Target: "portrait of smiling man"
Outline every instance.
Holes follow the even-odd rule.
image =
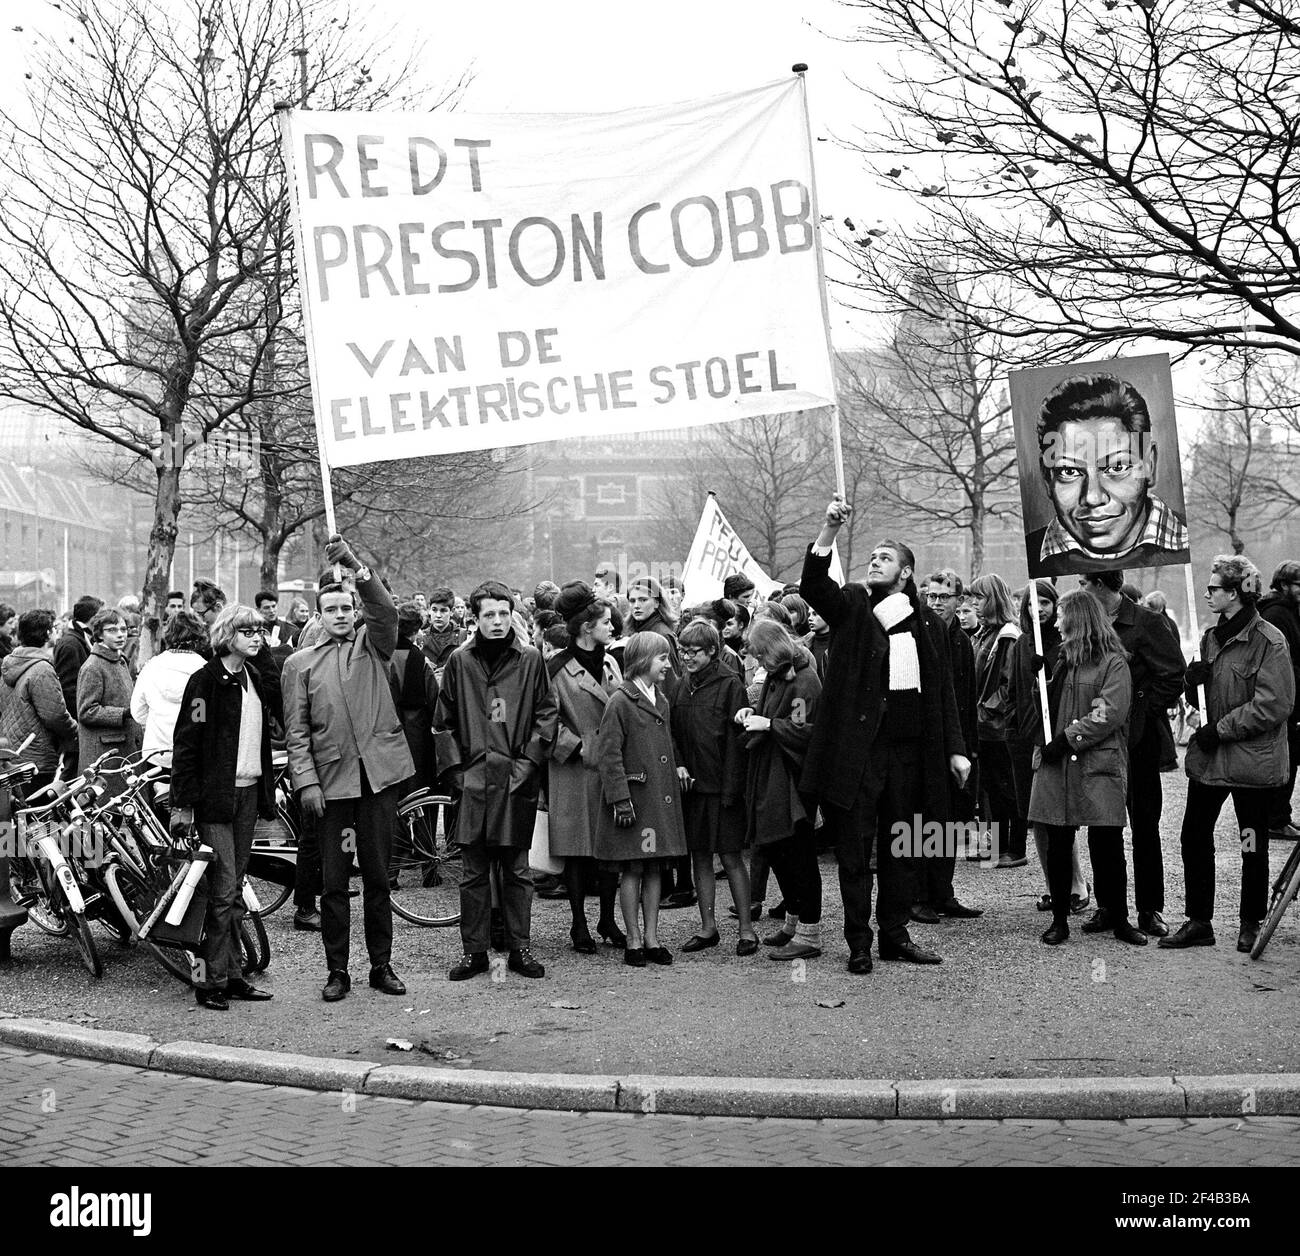
[[[1154,491],[1161,452],[1145,397],[1134,384],[1106,371],[1067,376],[1054,386],[1042,400],[1035,425],[1036,459],[1052,510],[1051,521],[1027,534],[1029,572],[1036,577],[1188,561],[1188,535],[1183,515]],[[1177,463],[1176,441],[1172,436],[1165,454]],[[1178,484],[1176,471],[1170,483]]]

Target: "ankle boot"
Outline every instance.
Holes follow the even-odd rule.
[[[1065,942],[1069,936],[1068,916],[1054,915],[1053,923],[1041,936],[1041,941],[1045,944],[1051,946],[1059,945]]]

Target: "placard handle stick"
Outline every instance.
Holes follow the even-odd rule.
[[[302,309],[308,352],[308,361],[311,379],[314,414],[327,534],[331,536],[337,534],[330,468],[326,456],[320,389],[318,385],[311,320],[311,303],[304,294]],[[307,256],[302,236],[297,184],[295,176],[290,125],[291,104],[282,101],[276,103],[275,110],[279,125],[281,141],[281,154],[285,172],[289,209],[297,247],[297,257],[301,259]]]
[[[830,413],[832,446],[837,490],[841,498],[847,499],[838,398],[837,378],[835,372],[835,359],[831,335],[827,289],[822,246],[811,128],[808,106],[805,74],[809,66],[803,62],[792,65],[792,70],[799,78],[807,139],[810,183],[809,192],[814,238],[819,293],[826,340],[826,346],[835,394]]]
[[[1036,577],[1030,577],[1027,595],[1030,599],[1029,610],[1033,636],[1035,655],[1040,658],[1044,657],[1043,636],[1038,614],[1038,581]],[[1036,669],[1036,676],[1044,733],[1044,744],[1051,741],[1053,737],[1048,696],[1047,681],[1044,662],[1043,666]]]
[[[1185,567],[1186,587],[1186,598],[1192,639],[1194,644],[1193,662],[1199,656],[1201,635],[1199,625],[1198,613],[1196,608],[1193,567],[1190,563]],[[1208,719],[1205,690],[1203,685],[1196,688],[1197,707],[1200,718],[1201,727],[1205,727]]]

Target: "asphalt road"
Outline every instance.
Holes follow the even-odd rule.
[[[919,1078],[1300,1072],[1300,909],[1285,920],[1262,962],[1235,952],[1239,858],[1227,808],[1219,826],[1217,947],[1178,952],[1130,948],[1107,936],[1074,935],[1055,950],[1038,942],[1047,918],[1033,907],[1044,886],[1037,866],[1001,872],[958,861],[958,895],[987,913],[982,919],[912,927],[915,935],[945,956],[938,968],[880,962],[868,978],[848,975],[834,863],[823,860],[825,954],[803,968],[734,955],[735,925],[723,914],[723,946],[677,960],[671,968],[628,969],[616,951],[581,957],[569,948],[567,903],[535,901],[533,949],[547,966],[546,978],[446,982],[446,969],[460,955],[459,933],[395,923],[394,965],[410,987],[402,999],[368,990],[358,910],[353,921],[353,993],[340,1004],[325,1005],[318,996],[325,975],[319,936],[293,932],[289,907],[269,919],[274,962],[259,982],[276,994],[268,1004],[237,1004],[226,1014],[196,1009],[192,996],[142,952],[122,950],[102,935],[106,974],[96,983],[85,974],[70,943],[46,937],[29,925],[14,934],[14,962],[0,969],[0,1010],[148,1034],[160,1040],[192,1039],[345,1058],[525,1071],[634,1072],[698,1075]],[[1182,879],[1177,843],[1185,786],[1182,774],[1167,774],[1164,836],[1170,925],[1181,919]],[[664,913],[662,939],[675,950],[696,930],[694,909]],[[1290,844],[1276,843],[1271,864],[1278,870]],[[412,1043],[406,1054],[388,1048],[389,1037]]]

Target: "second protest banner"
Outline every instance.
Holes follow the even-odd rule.
[[[332,467],[522,444],[578,435],[668,428],[833,405],[834,384],[824,316],[805,108],[801,81],[793,78],[716,99],[602,115],[509,115],[285,112],[284,147],[290,173],[317,419],[326,460]]]

